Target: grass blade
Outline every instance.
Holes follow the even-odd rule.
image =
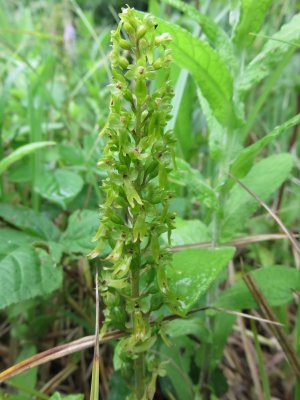
[[[264,395],[264,399],[267,400],[271,400],[271,398],[270,387],[268,378],[264,364],[261,347],[258,339],[258,335],[256,327],[254,320],[250,322],[253,334],[255,347],[258,361],[258,365],[262,383]]]
[[[281,346],[282,350],[284,351],[285,355],[297,377],[300,378],[300,362],[298,357],[295,351],[289,342],[285,333],[282,327],[277,325],[271,324],[270,326],[273,333],[276,337]],[[278,322],[271,308],[263,295],[256,284],[253,278],[250,274],[246,274],[243,278],[249,290],[252,294],[255,300],[260,307],[264,317],[274,322]]]
[[[36,142],[27,144],[20,147],[11,153],[0,161],[0,175],[5,171],[7,170],[10,165],[24,157],[42,148],[49,146],[55,145],[57,143],[53,141],[39,141],[41,142]]]
[[[96,310],[95,333],[95,337],[94,356],[92,374],[91,390],[90,395],[90,400],[97,400],[100,398],[99,395],[99,361],[100,357],[99,344],[99,296],[98,269],[96,272]]]

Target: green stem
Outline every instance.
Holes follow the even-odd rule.
[[[144,353],[140,353],[134,361],[135,388],[135,394],[137,400],[142,400],[145,390],[145,385],[144,378],[145,374],[144,365]],[[133,265],[132,276],[132,295],[133,299],[138,299],[140,295],[140,291],[139,282],[140,278],[141,258],[141,253],[140,240],[136,243],[135,252],[136,256],[137,256],[135,265]],[[141,135],[141,120],[142,106],[137,98],[136,111],[136,126],[135,128],[137,140],[139,140]],[[140,184],[141,172],[140,165],[138,162],[137,169],[138,169],[137,188],[138,192],[142,191],[141,190],[141,182]],[[139,46],[137,41],[136,52],[136,59],[140,58],[139,50]],[[133,312],[133,326],[135,326],[136,322],[135,320],[136,316],[135,312]]]
[[[246,124],[242,130],[241,135],[242,138],[245,139],[252,128],[255,121],[260,111],[268,97],[281,73],[284,68],[290,60],[292,56],[295,51],[296,50],[292,47],[283,57],[276,68],[272,73],[267,79],[265,84],[264,89],[260,97],[256,101],[253,107],[249,116]]]
[[[138,400],[141,400],[143,397],[145,389],[144,384],[144,355],[142,352],[138,357],[138,358],[134,360],[135,380],[135,388],[136,396]]]
[[[144,375],[145,374],[144,367],[144,353],[140,353],[134,361],[135,386],[135,392],[137,400],[142,400],[145,390]],[[138,299],[140,294],[140,288],[139,286],[141,258],[140,255],[140,243],[139,240],[136,246],[135,253],[137,255],[137,259],[136,263],[133,267],[132,272],[132,299]],[[134,310],[132,315],[133,321],[133,326],[135,326],[135,314]]]

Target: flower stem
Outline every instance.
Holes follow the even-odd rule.
[[[138,357],[138,358],[134,360],[135,380],[135,391],[137,399],[137,400],[141,400],[143,397],[145,389],[144,378],[144,355],[142,352]]]
[[[135,388],[135,392],[137,400],[141,400],[143,397],[145,389],[144,374],[144,353],[140,353],[134,361]],[[138,299],[140,295],[140,290],[139,286],[141,257],[140,255],[141,251],[140,246],[140,241],[138,241],[135,249],[135,253],[137,257],[136,262],[132,271],[132,277],[131,275],[132,280],[131,285],[132,283],[132,299]],[[132,315],[133,321],[133,326],[137,325],[135,320],[136,316],[134,310]]]

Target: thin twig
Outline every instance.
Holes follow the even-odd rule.
[[[272,210],[260,197],[251,190],[242,182],[230,174],[231,177],[244,189],[262,205],[277,223],[289,239],[292,245],[296,251],[300,253],[300,246],[298,242],[295,238],[289,231],[281,220]]]
[[[300,378],[300,362],[298,357],[293,348],[289,342],[284,331],[283,331],[282,327],[272,324],[271,329],[276,337],[281,346],[282,350],[284,351],[285,355],[291,366],[298,378]],[[262,312],[269,321],[278,322],[272,309],[263,295],[256,284],[254,278],[249,274],[245,274],[243,278],[249,290],[252,294],[256,302],[260,307]]]
[[[45,393],[49,393],[55,390],[56,387],[62,382],[77,369],[77,365],[75,364],[68,364],[66,367],[59,372],[46,383],[40,390],[40,392]]]
[[[52,348],[37,354],[22,361],[7,369],[0,374],[0,383],[20,373],[32,368],[51,361],[58,359],[76,352],[84,350],[93,347],[95,342],[95,335],[90,335],[68,343]],[[104,337],[99,339],[99,343],[105,343],[111,340],[119,338],[125,335],[125,333],[120,331],[112,331],[105,335]]]
[[[242,247],[248,244],[261,242],[264,241],[279,240],[288,238],[287,234],[278,233],[278,234],[267,233],[265,234],[253,235],[249,236],[239,237],[232,240],[221,245],[228,246]],[[183,245],[174,246],[170,248],[170,251],[174,253],[188,249],[208,248],[212,247],[211,241],[207,242],[203,242]],[[289,234],[294,238],[298,238],[300,234]]]
[[[63,357],[92,347],[95,345],[95,335],[90,335],[74,341],[61,345],[37,354],[26,359],[16,364],[0,373],[0,383],[29,369]],[[213,310],[227,313],[242,317],[256,320],[260,320],[267,323],[281,325],[279,322],[270,321],[266,319],[261,319],[247,314],[212,306],[207,306],[195,309],[187,313],[187,316],[200,312],[208,310]],[[99,345],[125,336],[128,332],[116,331],[112,331],[101,337],[99,335]],[[183,317],[174,314],[164,317],[163,321],[170,321]],[[153,324],[157,321],[152,321],[149,323]]]

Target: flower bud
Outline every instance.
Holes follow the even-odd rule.
[[[128,34],[133,34],[135,33],[135,29],[127,22],[126,23],[125,21],[123,26],[125,30]]]
[[[144,21],[143,21],[145,25],[149,28],[153,28],[154,25],[155,27],[156,21],[155,23],[155,19],[152,15],[148,14],[144,19]]]
[[[152,65],[155,70],[162,68],[163,64],[164,66],[164,61],[162,57],[160,57],[158,58],[154,61]]]
[[[138,27],[137,33],[137,37],[138,41],[140,39],[146,34],[147,30],[147,26],[143,25],[142,25]]]
[[[133,100],[133,97],[131,91],[128,89],[126,89],[123,93],[123,95],[126,100],[131,102],[132,104]]]
[[[119,43],[121,48],[126,50],[130,50],[132,46],[131,45],[127,40],[121,39],[120,38]]]
[[[149,48],[149,44],[145,38],[141,38],[139,41],[139,46],[140,50],[142,53],[146,53]]]
[[[158,45],[164,44],[169,42],[172,41],[172,38],[170,34],[168,33],[164,33],[159,36],[155,37],[155,44]]]
[[[120,56],[117,61],[118,64],[124,69],[126,69],[128,67],[129,63],[127,59],[125,57],[121,56]]]

